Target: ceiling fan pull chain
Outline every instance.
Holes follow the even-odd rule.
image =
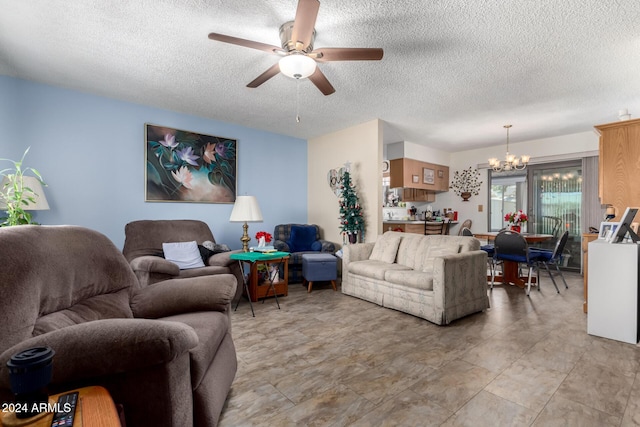
[[[300,79],[296,79],[296,122],[299,123],[300,123],[299,107],[299,95]]]

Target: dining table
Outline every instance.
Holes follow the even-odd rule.
[[[528,276],[521,276],[519,272],[519,263],[514,261],[502,260],[503,264],[503,270],[502,275],[496,275],[494,281],[497,282],[507,284],[511,283],[523,289],[527,283]],[[549,240],[554,238],[554,235],[550,234],[526,233],[520,233],[524,237],[528,244],[534,243],[538,243]],[[474,237],[480,239],[485,239],[488,241],[493,241],[499,232],[486,232],[482,233],[474,233]],[[537,277],[532,277],[531,281],[532,285],[537,283]],[[491,276],[488,274],[488,280],[491,280]]]

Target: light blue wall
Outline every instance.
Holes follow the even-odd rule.
[[[0,76],[0,148],[3,148],[0,152],[0,158],[4,158],[18,160],[22,155],[24,150],[20,150],[21,145],[17,143],[21,138],[18,132],[18,116],[17,112],[19,108],[18,104],[21,100],[17,95],[17,90],[16,80]],[[10,166],[10,163],[1,163],[0,170]]]
[[[0,158],[18,158],[28,146],[32,147],[24,164],[40,170],[48,186],[45,191],[51,210],[35,212],[35,219],[42,224],[74,224],[93,228],[107,235],[120,249],[124,244],[124,224],[137,219],[199,219],[208,223],[218,243],[226,243],[235,249],[240,248],[241,224],[228,221],[233,204],[167,203],[144,203],[144,124],[149,123],[207,134],[238,139],[238,195],[256,195],[266,221],[248,225],[251,236],[261,229],[271,232],[278,223],[307,222],[307,144],[304,140],[207,119],[120,101],[12,78],[0,76],[0,124],[4,135],[0,140]]]

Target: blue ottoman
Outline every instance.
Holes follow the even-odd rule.
[[[308,292],[312,292],[312,283],[315,281],[331,281],[334,291],[337,291],[335,281],[337,277],[337,260],[335,256],[330,254],[302,254],[302,272],[304,280],[304,283],[308,282]]]

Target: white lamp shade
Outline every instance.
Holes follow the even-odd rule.
[[[306,55],[298,54],[291,54],[280,59],[279,64],[280,71],[285,75],[292,78],[299,79],[306,78],[313,74],[316,68],[316,61]]]
[[[263,217],[259,206],[255,196],[237,196],[230,218],[230,222],[263,222]]]
[[[35,199],[35,203],[29,202],[23,209],[29,211],[32,210],[48,210],[50,209],[41,184],[39,180],[35,177],[29,176],[23,176],[23,188],[28,188],[32,190]],[[4,176],[0,185],[0,191],[5,191],[5,186],[8,182],[8,178]],[[6,209],[6,205],[3,200],[0,200],[0,210]],[[28,191],[26,195],[30,195]]]

